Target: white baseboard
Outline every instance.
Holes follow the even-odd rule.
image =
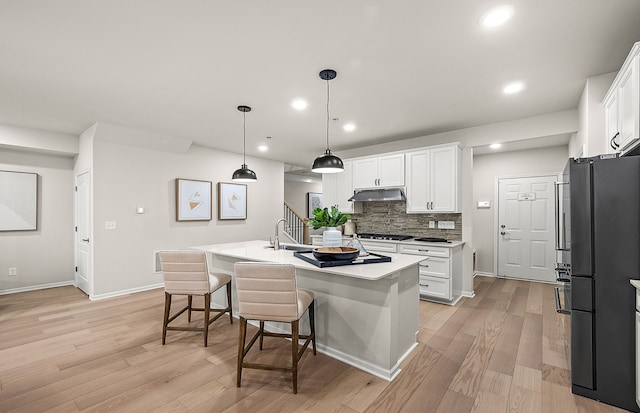
[[[69,280],[71,281],[66,281],[54,283],[45,284],[15,288],[10,289],[0,290],[0,295],[4,295],[17,293],[31,291],[46,289],[64,286],[73,286],[75,285],[73,280]]]
[[[474,298],[475,296],[475,292],[473,291],[462,291],[461,294],[461,296],[469,298]]]
[[[146,291],[163,287],[165,283],[157,283],[159,284],[154,284],[135,288],[124,290],[117,291],[109,293],[94,295],[89,296],[90,300],[95,301],[110,298],[126,295],[134,293]]]
[[[492,277],[496,277],[494,273],[486,272],[476,271],[474,274],[474,278],[477,274],[477,276]]]

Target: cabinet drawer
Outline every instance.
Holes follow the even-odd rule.
[[[367,242],[360,239],[361,242],[367,251],[372,252],[378,252],[397,253],[397,246],[395,243],[377,242]]]
[[[450,280],[433,277],[425,276],[420,275],[419,282],[420,294],[443,299],[449,300],[451,299],[450,288]]]
[[[416,255],[423,255],[435,257],[441,257],[446,258],[450,256],[450,248],[429,246],[407,245],[400,245],[400,253]]]
[[[450,260],[446,258],[429,257],[419,263],[419,271],[420,275],[430,276],[449,279],[450,277]]]

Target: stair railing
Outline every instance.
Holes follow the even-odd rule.
[[[289,225],[285,225],[284,231],[290,238],[301,244],[309,244],[309,228],[307,224],[309,219],[303,217],[299,214],[286,202],[284,202],[284,217]]]

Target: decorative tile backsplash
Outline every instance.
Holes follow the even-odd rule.
[[[411,235],[417,237],[439,237],[454,241],[462,241],[462,215],[458,213],[454,214],[407,214],[405,201],[391,202],[386,201],[382,202],[362,202],[362,212],[352,214],[351,219],[356,225],[357,233],[377,233]],[[437,229],[437,221],[454,221],[455,229]],[[436,228],[429,228],[429,221],[434,221]]]

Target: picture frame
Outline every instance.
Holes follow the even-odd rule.
[[[0,170],[0,231],[30,231],[37,230],[38,200],[38,173],[10,171]]]
[[[178,178],[175,180],[176,202],[176,221],[210,221],[212,218],[212,182],[208,181]]]
[[[307,202],[308,218],[314,218],[313,212],[315,208],[323,208],[323,204],[322,193],[308,192],[307,195]]]
[[[219,182],[217,186],[218,208],[218,220],[242,220],[247,219],[247,184],[241,184]]]

